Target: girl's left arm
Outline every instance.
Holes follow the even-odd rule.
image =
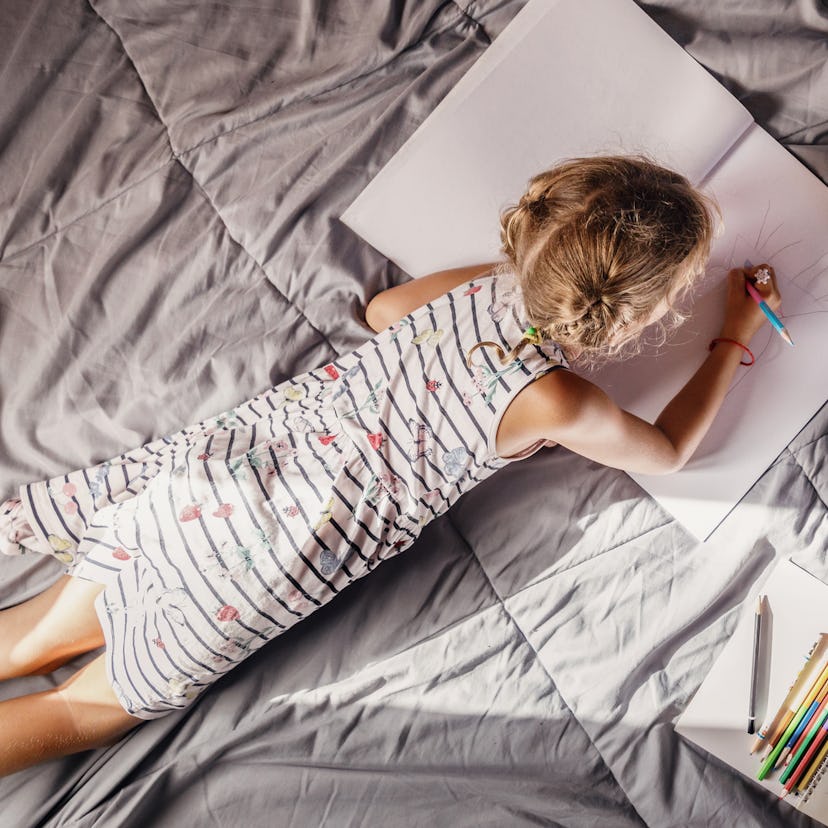
[[[460,285],[472,280],[495,267],[495,262],[452,269],[438,272],[412,280],[379,293],[367,304],[365,317],[367,324],[376,332],[383,330],[401,319],[416,309]]]

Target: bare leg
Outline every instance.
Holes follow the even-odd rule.
[[[92,661],[57,688],[0,702],[0,777],[10,774],[46,760],[110,744],[143,721],[128,714],[118,702],[106,678],[103,653]]]
[[[53,585],[35,597],[16,606],[0,611],[0,680],[20,676],[49,672],[77,655],[104,645],[104,638],[94,607],[94,599],[103,589],[102,585],[68,576],[64,576]]]

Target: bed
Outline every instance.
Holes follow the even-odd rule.
[[[806,826],[812,823],[676,734],[672,727],[723,647],[750,592],[777,559],[787,556],[828,580],[826,408],[789,444],[707,544],[697,542],[626,476],[555,448],[503,469],[426,529],[419,542],[235,669],[187,710],[145,724],[109,748],[69,757],[0,780],[3,826],[275,825],[280,826]],[[316,367],[368,339],[363,307],[377,291],[408,278],[339,222],[338,217],[524,4],[516,0],[390,2],[386,0],[284,0],[255,4],[104,0],[5,1],[0,18],[0,496],[27,482],[89,465],[225,409],[302,370]],[[763,126],[828,183],[828,5],[823,1],[664,0],[641,7],[739,98]],[[55,562],[25,555],[0,559],[0,607],[40,592],[61,573]],[[80,659],[50,675],[4,682],[1,698],[53,686],[84,663]]]

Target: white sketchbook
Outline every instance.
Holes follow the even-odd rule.
[[[707,677],[677,723],[675,730],[778,796],[782,791],[778,769],[760,782],[755,778],[762,763],[760,752],[752,755],[748,751],[757,737],[746,733],[753,648],[755,599],[746,601],[738,624]],[[767,602],[764,613],[757,699],[757,728],[768,717],[772,718],[802,667],[804,657],[822,632],[828,632],[828,586],[788,560],[782,560],[775,568],[758,592],[765,593]],[[785,801],[824,823],[828,823],[828,779],[819,778],[807,797],[791,795]]]
[[[724,232],[715,244],[707,279],[697,293],[695,321],[679,330],[662,350],[603,370],[592,377],[629,410],[652,419],[698,367],[722,318],[724,274],[733,266],[771,261],[781,281],[785,322],[797,346],[790,349],[767,325],[752,343],[758,365],[740,371],[717,422],[691,462],[676,476],[635,478],[698,538],[706,539],[828,396],[828,364],[818,348],[828,329],[828,188],[754,123],[742,105],[630,0],[531,0],[344,214],[342,220],[413,277],[447,268],[495,260],[499,257],[499,212],[520,197],[530,176],[565,158],[582,155],[640,152],[682,172],[718,200],[724,215]]]

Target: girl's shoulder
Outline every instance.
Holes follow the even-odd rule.
[[[578,430],[582,422],[583,408],[591,392],[596,386],[561,365],[559,369],[543,374],[525,385],[514,397],[503,414],[497,434],[498,450],[502,457],[520,452],[523,447],[543,442],[551,446],[560,440],[560,436]]]

